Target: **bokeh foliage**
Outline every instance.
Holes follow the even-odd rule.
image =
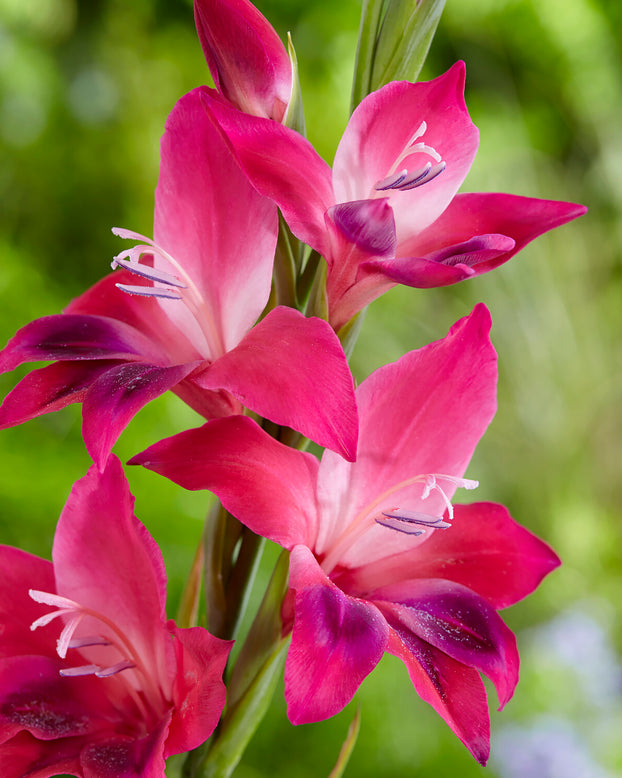
[[[481,132],[480,153],[463,189],[500,191],[581,202],[591,207],[588,216],[543,238],[501,269],[456,287],[423,291],[397,288],[371,306],[352,363],[358,377],[443,334],[480,299],[491,308],[500,363],[499,411],[468,472],[482,483],[476,498],[504,502],[516,518],[553,544],[565,563],[536,595],[505,614],[522,647],[523,672],[516,696],[502,715],[493,715],[492,776],[612,776],[622,772],[621,722],[622,483],[622,270],[622,114],[622,5],[612,0],[449,0],[422,76],[435,77],[460,58],[467,62],[467,104]],[[109,227],[123,226],[150,234],[159,140],[166,115],[181,94],[210,79],[194,32],[191,0],[0,0],[0,342],[32,318],[55,312],[104,274],[120,246]],[[48,557],[56,519],[71,486],[90,464],[81,444],[79,409],[73,408],[0,434],[0,540]],[[484,774],[437,716],[416,698],[401,664],[388,658],[363,685],[356,702],[362,706],[362,731],[346,776],[473,776]],[[347,119],[359,8],[357,0],[266,0],[257,4],[283,35],[291,29],[299,61],[309,137],[329,162]],[[329,774],[354,711],[353,705],[332,721],[294,729],[287,723],[280,691],[237,776],[313,778]],[[139,515],[162,545],[168,571],[172,614],[198,538],[207,496],[186,493],[154,474],[134,469],[129,473]],[[165,396],[139,414],[115,449],[122,459],[200,419],[173,397]],[[530,749],[539,756],[537,773],[524,760]],[[5,395],[16,379],[3,375],[0,390]]]

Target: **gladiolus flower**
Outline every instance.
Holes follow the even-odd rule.
[[[83,778],[164,778],[164,760],[170,755],[196,748],[210,736],[218,721],[226,699],[222,675],[232,643],[214,637],[201,627],[182,629],[166,619],[166,575],[160,551],[144,527],[133,515],[133,501],[119,461],[111,456],[102,475],[93,466],[86,476],[75,484],[58,523],[53,548],[53,563],[12,547],[0,546],[3,575],[0,587],[0,610],[3,635],[0,647],[0,773],[7,778],[45,778],[65,772]]]
[[[329,324],[282,306],[272,310],[254,327],[269,298],[277,230],[276,206],[251,187],[232,154],[229,144],[204,108],[199,90],[180,99],[168,119],[161,149],[161,170],[156,194],[154,241],[127,230],[116,230],[119,236],[140,242],[117,256],[113,265],[121,267],[71,303],[63,314],[38,319],[21,329],[0,354],[1,373],[27,361],[52,360],[56,363],[30,373],[6,398],[0,410],[0,428],[20,423],[73,402],[83,402],[83,433],[87,449],[101,470],[115,441],[138,409],[170,388],[206,419],[241,412],[244,406],[280,425],[288,426],[352,459],[356,452],[356,410],[353,381],[341,345]]]
[[[260,192],[276,201],[293,232],[325,257],[327,264],[327,294],[330,320],[337,331],[372,300],[398,283],[420,288],[448,285],[491,270],[506,261],[537,236],[586,212],[581,205],[494,193],[456,194],[470,167],[478,147],[479,133],[470,119],[464,101],[465,64],[459,61],[445,74],[429,82],[392,82],[366,97],[354,111],[337,150],[332,171],[303,137],[287,128],[228,108],[205,88],[204,97],[232,141],[244,170]]]
[[[496,612],[528,595],[560,561],[542,541],[515,523],[503,506],[487,503],[453,506],[454,490],[478,485],[463,476],[476,444],[494,415],[496,403],[496,356],[489,339],[490,316],[482,304],[452,328],[448,336],[376,371],[357,388],[360,424],[358,461],[351,463],[326,450],[320,463],[311,455],[286,448],[269,437],[247,417],[220,419],[157,444],[131,460],[168,477],[188,489],[210,489],[218,495],[224,506],[250,528],[291,550],[289,592],[283,607],[284,630],[293,629],[285,670],[285,690],[289,718],[295,724],[321,720],[338,713],[351,699],[359,685],[387,651],[403,660],[417,693],[436,710],[483,765],[489,752],[489,721],[486,694],[479,673],[487,675],[495,684],[502,706],[510,699],[519,676],[515,638]]]

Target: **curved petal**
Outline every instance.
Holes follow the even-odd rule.
[[[322,446],[330,448],[351,461],[355,459],[358,431],[358,421],[353,379],[342,347],[335,333],[328,323],[317,318],[308,318],[294,309],[278,306],[251,330],[237,347],[217,360],[195,380],[207,389],[226,389],[250,409],[277,424],[293,428]]]
[[[150,342],[144,335],[125,323],[98,316],[70,314],[60,314],[41,318],[31,322],[17,332],[0,354],[0,372],[8,372],[24,362],[52,360],[80,360],[111,359],[131,361],[142,359],[152,354],[157,362],[157,355]]]
[[[391,624],[387,651],[402,660],[406,666],[412,683],[419,696],[432,706],[469,750],[481,765],[486,765],[490,749],[490,727],[485,688],[478,673],[428,644],[397,624]]]
[[[225,703],[226,691],[222,677],[233,642],[219,639],[213,636],[206,630],[200,627],[185,629],[178,628],[172,621],[168,623],[174,640],[177,662],[177,672],[173,691],[174,709],[165,749],[165,757],[174,754],[189,751],[199,746],[211,735],[219,720]]]
[[[41,656],[22,655],[0,660],[0,743],[5,741],[21,731],[26,730],[40,740],[53,741],[68,737],[79,737],[95,733],[99,730],[112,728],[111,721],[114,717],[114,710],[97,687],[97,679],[92,677],[74,678],[62,678],[59,674],[60,660]]]
[[[346,530],[352,536],[354,521],[360,526],[360,536],[339,559],[344,566],[357,567],[420,545],[422,539],[376,525],[374,518],[384,510],[399,506],[427,514],[442,515],[446,505],[440,494],[434,491],[423,500],[424,478],[413,483],[411,479],[426,474],[444,474],[461,478],[479,440],[493,416],[496,408],[496,355],[488,335],[491,324],[489,311],[481,303],[466,317],[455,324],[444,339],[407,354],[396,362],[382,367],[365,380],[357,390],[360,423],[358,457],[352,464],[341,461],[331,452],[324,452],[318,479],[318,500],[324,506],[316,552],[321,553],[333,547]],[[450,499],[456,487],[450,482],[442,482],[443,493]]]
[[[262,14],[248,0],[195,0],[194,9],[196,26],[201,45],[214,82],[222,95],[241,111],[275,120],[281,121],[290,99],[292,83],[291,65],[286,51],[278,35]]]
[[[197,363],[191,363],[162,368],[151,364],[137,363],[128,363],[108,370],[93,383],[86,394],[83,404],[83,436],[87,450],[99,469],[103,469],[112,447],[133,416],[148,402],[175,386],[197,367]]]
[[[386,259],[392,259],[395,255],[396,242],[393,212],[386,198],[343,203],[329,208],[325,215],[326,226],[330,243],[330,249],[326,256],[328,268],[326,287],[330,321],[336,332],[370,302],[388,290],[395,283],[379,273],[369,273],[361,278],[360,266],[375,258],[381,266]]]
[[[518,670],[519,660],[515,637],[489,603],[467,588],[455,583],[439,579],[415,579],[382,587],[369,595],[385,615],[392,614],[391,623],[398,623],[418,637],[461,663],[486,674],[494,682],[502,708],[511,697],[518,681]]]
[[[64,310],[64,314],[86,314],[111,318],[131,326],[143,334],[150,341],[153,352],[161,354],[157,362],[164,364],[168,362],[175,363],[187,362],[200,358],[200,354],[184,334],[162,312],[161,308],[154,298],[128,294],[117,287],[117,284],[136,285],[138,280],[135,275],[124,269],[118,269],[103,278],[70,303]]]
[[[337,203],[388,195],[395,215],[398,245],[431,224],[445,210],[466,176],[478,147],[479,133],[471,121],[464,102],[465,65],[459,61],[445,74],[429,82],[392,82],[366,97],[355,110],[345,131],[336,153],[333,168],[333,184]],[[447,165],[441,174],[421,186],[407,190],[391,189],[380,192],[375,188],[377,183],[402,170],[412,173],[428,162],[435,164],[442,160]],[[433,149],[439,157],[434,157],[421,148],[420,143]]]
[[[471,266],[475,274],[480,274],[496,267],[509,259],[535,238],[584,214],[587,210],[584,206],[568,202],[552,201],[498,193],[468,193],[457,195],[436,221],[418,235],[400,245],[398,255],[426,256],[430,253],[468,241],[477,236],[496,234],[506,236],[514,241],[514,245],[496,256],[483,260]]]
[[[5,778],[53,778],[61,774],[80,775],[79,753],[85,742],[79,738],[64,738],[58,741],[41,741],[24,731],[2,745],[0,749],[0,774]]]
[[[73,403],[82,402],[89,387],[104,373],[119,364],[115,361],[95,360],[96,361],[59,362],[33,371],[25,376],[7,396],[0,407],[0,429],[17,425],[46,413],[53,412]]]
[[[512,605],[530,594],[548,574],[560,564],[560,560],[548,545],[513,520],[504,506],[492,503],[475,503],[468,505],[454,505],[454,518],[450,529],[432,532],[416,549],[379,560],[353,570],[346,570],[339,578],[339,585],[351,592],[365,594],[386,584],[414,578],[441,578],[464,585],[486,599],[497,609]]]
[[[79,758],[84,778],[162,778],[165,773],[165,763],[163,753],[170,718],[170,714],[157,727],[142,738],[134,738],[122,735],[118,735],[105,739],[88,743],[82,750]]]
[[[138,464],[163,475],[189,490],[209,489],[217,495],[226,509],[253,531],[289,549],[298,543],[311,544],[315,538],[317,523],[317,509],[315,491],[318,463],[312,455],[295,450],[276,441],[248,417],[234,416],[209,422],[198,429],[186,431],[158,443],[130,460],[130,464]]]
[[[285,665],[285,693],[289,719],[294,724],[308,723],[325,719],[336,714],[350,701],[364,678],[373,670],[385,651],[388,637],[388,624],[372,603],[350,597],[339,590],[324,574],[310,550],[302,545],[293,549],[290,559],[290,586],[296,590],[293,634]]]
[[[376,274],[380,273],[395,282],[417,288],[431,288],[452,284],[478,274],[478,266],[485,264],[488,269],[492,269],[494,261],[508,254],[515,247],[515,240],[504,235],[488,234],[475,237],[431,252],[426,257],[400,257],[394,260],[384,261],[373,260],[364,264],[362,268],[363,274],[372,272]]]
[[[118,626],[133,645],[136,653],[166,697],[170,698],[170,679],[175,676],[173,650],[165,625],[166,575],[160,550],[145,528],[133,515],[133,500],[120,463],[115,457],[110,457],[102,474],[94,466],[75,484],[59,519],[53,546],[53,556],[57,593],[101,614]],[[102,633],[102,622],[90,623],[87,616],[78,628],[77,636]],[[81,652],[86,656],[96,649],[82,648]]]
[[[240,168],[223,133],[203,104],[201,88],[180,98],[168,118],[161,144],[161,163],[156,195],[154,223],[154,240],[176,260],[200,295],[202,316],[210,319],[209,351],[199,348],[204,357],[214,358],[235,346],[259,316],[268,299],[272,277],[272,267],[278,227],[276,206],[255,191]],[[180,301],[160,300],[167,314],[195,344],[206,340],[206,333],[199,331],[195,315]]]
[[[259,192],[276,202],[295,235],[322,254],[327,253],[324,213],[335,201],[332,189],[330,168],[319,156],[310,143],[296,132],[278,123],[255,117],[233,110],[211,95],[210,90],[204,89],[202,93],[204,101],[228,136],[248,177]]]
[[[2,627],[2,640],[0,640],[0,658],[24,654],[54,654],[57,642],[54,637],[42,630],[30,631],[30,625],[42,615],[41,605],[33,601],[28,593],[30,588],[54,593],[55,587],[53,569],[51,562],[10,546],[0,546],[0,568],[2,572],[2,585],[0,589],[0,623]]]

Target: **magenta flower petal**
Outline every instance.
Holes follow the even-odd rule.
[[[285,695],[288,705],[288,717],[292,723],[299,724],[322,720],[339,712],[351,699],[362,681],[378,663],[386,648],[388,636],[388,624],[372,603],[347,596],[325,576],[310,550],[303,546],[296,546],[292,552],[290,560],[290,586],[296,590],[295,617],[292,639],[285,666]]]
[[[245,0],[195,0],[194,7],[197,31],[210,72],[219,92],[237,108],[248,113],[272,119],[278,122],[282,120],[290,100],[292,84],[292,70],[288,55],[278,35],[269,23],[253,5]]]
[[[154,241],[178,261],[187,277],[186,283],[193,284],[202,299],[197,313],[177,301],[160,301],[164,311],[197,345],[202,344],[199,350],[206,357],[215,359],[236,345],[262,312],[269,296],[277,231],[277,213],[274,204],[260,195],[250,186],[221,130],[202,103],[202,89],[196,89],[180,99],[169,116],[161,145],[161,164],[156,196],[154,223]]]
[[[24,377],[6,397],[0,407],[0,428],[14,426],[46,413],[58,410],[72,403],[82,402],[89,387],[103,374],[119,363],[113,361],[100,360],[92,362],[59,362],[33,371]]]
[[[296,132],[275,122],[251,116],[232,109],[215,99],[210,90],[203,88],[202,95],[205,103],[229,137],[244,170],[258,191],[275,202],[281,210],[295,235],[321,253],[327,253],[327,238],[325,232],[324,213],[335,201],[331,183],[331,170],[307,140]]]
[[[320,445],[332,449],[351,461],[356,457],[358,422],[353,380],[342,346],[329,324],[317,318],[307,318],[293,309],[281,306],[272,311],[248,333],[239,345],[216,362],[196,380],[207,389],[225,388],[250,409],[278,424],[294,428]]]
[[[20,330],[0,353],[0,372],[8,372],[24,362],[51,360],[79,360],[106,359],[137,360],[154,352],[148,340],[138,331],[124,323],[101,317],[65,314],[50,316],[35,320]]]
[[[548,545],[513,520],[504,506],[492,503],[475,503],[455,506],[451,532],[434,534],[419,548],[416,577],[442,577],[468,587],[486,599],[496,608],[505,608],[524,598],[538,586],[542,579],[560,565],[560,560]],[[407,566],[405,559],[404,579]]]
[[[209,489],[219,497],[224,507],[254,531],[288,548],[300,543],[309,544],[313,542],[317,526],[317,509],[315,491],[318,466],[317,460],[309,454],[297,451],[274,440],[248,417],[234,416],[209,422],[198,429],[184,432],[159,442],[130,460],[130,464],[139,464],[163,475],[189,490]]]
[[[391,626],[387,651],[402,660],[406,666],[411,680],[419,696],[433,707],[470,751],[480,764],[485,765],[490,751],[490,727],[486,691],[478,673],[423,641],[409,631],[397,626]]]
[[[88,451],[100,470],[104,467],[107,458],[114,444],[131,419],[143,406],[156,397],[175,386],[197,367],[197,363],[190,363],[165,367],[141,363],[126,363],[111,369],[97,378],[86,394],[83,406],[83,437]]]
[[[400,247],[400,256],[428,256],[439,251],[448,251],[448,247],[458,246],[479,236],[501,235],[511,240],[515,243],[493,257],[483,259],[470,265],[475,274],[480,274],[496,267],[512,257],[533,239],[584,214],[587,210],[585,206],[561,201],[553,201],[496,193],[468,193],[457,195],[446,209],[434,223]]]
[[[518,681],[518,655],[515,638],[489,603],[467,588],[455,583],[438,579],[417,579],[388,585],[367,595],[373,600],[392,623],[397,623],[423,640],[462,663],[486,674],[494,682],[502,708],[511,697]]]
[[[169,622],[169,628],[174,639],[178,669],[173,690],[173,698],[175,706],[166,742],[165,757],[169,755],[189,751],[199,746],[206,738],[206,734],[213,731],[218,722],[225,703],[226,691],[222,679],[225,667],[233,641],[226,641],[215,637],[200,627],[180,629],[173,622]],[[197,678],[201,678],[201,683],[197,684]]]
[[[479,141],[479,133],[471,121],[464,102],[465,65],[459,61],[443,75],[429,82],[393,82],[367,96],[353,113],[336,152],[333,169],[333,184],[336,202],[344,202],[390,194],[389,201],[395,215],[398,243],[403,242],[426,227],[438,217],[451,201],[465,177],[475,156]],[[376,189],[377,184],[401,169],[414,170],[429,161],[443,162],[446,166],[442,173],[424,185],[406,191],[399,189],[380,191]],[[438,158],[431,157],[430,148],[437,154]]]

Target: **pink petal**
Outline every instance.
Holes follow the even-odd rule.
[[[90,386],[98,377],[119,363],[113,361],[97,360],[98,361],[59,362],[33,371],[24,377],[6,397],[0,408],[0,429],[17,425],[46,413],[58,410],[72,403],[81,402]]]
[[[480,764],[485,765],[489,755],[490,745],[490,727],[485,688],[477,672],[465,666],[418,638],[413,634],[397,625],[391,625],[387,651],[401,659],[405,664],[416,691],[423,700],[430,704],[471,752]]]
[[[170,719],[164,719],[157,728],[140,739],[122,735],[115,735],[107,739],[92,742],[84,747],[79,758],[84,778],[160,778],[164,776],[165,764],[163,752]]]
[[[490,602],[497,609],[506,607],[524,598],[536,588],[544,577],[560,564],[558,557],[546,544],[512,519],[504,506],[492,503],[475,503],[470,505],[454,505],[454,518],[450,530],[433,532],[416,548],[371,563],[353,570],[346,570],[338,577],[339,585],[351,592],[368,592],[386,584],[414,578],[443,578],[466,586]]]
[[[162,309],[155,299],[126,294],[118,288],[117,284],[135,284],[137,280],[136,276],[125,270],[119,269],[107,275],[70,303],[65,310],[65,314],[84,314],[102,316],[120,321],[131,326],[140,332],[150,341],[153,352],[161,355],[157,362],[177,364],[194,360],[201,356],[185,335],[167,317],[162,315]]]
[[[294,627],[285,667],[285,694],[290,722],[300,724],[323,720],[336,714],[350,701],[362,681],[374,668],[384,653],[388,637],[388,627],[385,620],[372,603],[347,596],[326,577],[309,549],[298,545],[292,552],[290,560],[290,586],[296,590]]]
[[[479,133],[471,121],[464,102],[465,65],[459,61],[445,74],[429,82],[392,82],[366,97],[353,113],[336,153],[333,168],[333,183],[336,201],[344,202],[389,195],[389,202],[395,213],[398,245],[429,225],[443,212],[454,196],[468,172],[478,147]],[[396,161],[409,145],[423,121],[428,126],[422,136],[416,140],[434,148],[446,164],[445,170],[434,180],[408,191],[390,190],[378,192],[374,186],[392,173],[405,168],[411,173],[432,159],[421,153],[409,157],[396,165]]]
[[[166,575],[160,550],[145,528],[133,515],[133,500],[120,463],[115,457],[110,457],[105,470],[100,474],[94,466],[74,486],[58,522],[53,549],[56,592],[106,616],[119,627],[131,641],[155,682],[160,684],[164,694],[170,697],[169,681],[173,674],[173,650],[165,625]],[[89,626],[87,617],[80,627],[84,634],[101,634],[102,623]],[[84,648],[80,650],[88,661],[89,649]]]
[[[396,240],[393,212],[386,198],[343,203],[329,208],[325,216],[326,224],[330,240],[330,252],[325,256],[328,265],[327,282],[327,293],[330,322],[337,331],[369,303],[393,286],[394,282],[378,273],[365,275],[362,279],[359,268],[371,259],[376,259],[381,266],[385,259],[392,259],[395,255]]]
[[[24,731],[2,745],[0,749],[0,774],[5,778],[52,778],[61,774],[80,775],[79,753],[84,741],[80,738],[66,738],[56,741],[41,741]]]
[[[166,313],[193,342],[209,341],[210,353],[200,348],[202,355],[213,359],[236,345],[262,312],[269,295],[278,225],[275,205],[255,192],[240,168],[225,137],[202,101],[202,90],[197,89],[182,97],[169,115],[161,145],[161,164],[156,196],[154,224],[154,241],[176,259],[198,290],[202,299],[204,320],[209,320],[211,331],[208,336],[199,330],[195,318],[180,301],[159,301]]]
[[[496,355],[488,337],[491,321],[489,311],[479,304],[469,316],[456,323],[445,338],[404,356],[396,362],[380,368],[361,384],[357,391],[360,422],[358,460],[352,464],[341,461],[331,452],[324,452],[318,482],[319,503],[326,506],[322,515],[316,553],[325,553],[353,521],[386,493],[386,498],[373,509],[367,520],[369,528],[341,559],[342,565],[353,568],[420,546],[421,539],[393,531],[375,524],[374,516],[397,505],[428,514],[442,515],[446,507],[440,495],[433,493],[423,501],[421,483],[393,492],[397,484],[418,475],[437,473],[461,477],[479,440],[493,416],[496,408]],[[443,482],[444,493],[451,499],[455,486]]]
[[[458,194],[438,219],[425,230],[400,246],[398,254],[421,256],[467,241],[477,236],[497,234],[506,236],[514,241],[514,246],[496,256],[473,265],[474,274],[480,274],[496,267],[509,259],[537,236],[566,223],[587,212],[584,206],[566,202],[545,200],[498,193]]]
[[[99,377],[87,392],[83,404],[83,436],[87,450],[99,468],[103,469],[112,447],[133,416],[148,402],[175,386],[197,367],[197,362],[167,367],[141,363],[127,363],[111,369]]]
[[[209,422],[198,429],[186,431],[158,443],[130,460],[130,464],[139,464],[169,478],[189,490],[210,489],[219,497],[225,508],[253,531],[289,548],[299,543],[311,544],[315,538],[317,519],[315,490],[318,462],[312,455],[297,451],[274,440],[248,417],[234,416]]]
[[[0,354],[0,372],[6,372],[25,362],[51,360],[82,360],[105,359],[135,360],[156,354],[149,340],[141,333],[124,323],[103,317],[68,314],[62,314],[40,318],[30,323],[17,332]]]
[[[517,684],[519,659],[514,635],[506,626],[491,605],[472,591],[458,584],[440,579],[414,579],[383,587],[370,594],[370,599],[374,600],[390,622],[410,631],[418,637],[462,663],[486,674],[494,682],[500,701],[500,708],[504,706],[511,697]]]
[[[195,0],[194,8],[197,31],[210,72],[219,91],[237,108],[251,114],[281,121],[290,99],[292,82],[291,65],[286,51],[276,32],[269,23],[253,5],[245,0]]]
[[[550,547],[526,529],[513,520],[504,506],[492,503],[476,503],[468,505],[456,505],[451,529],[446,532],[435,532],[417,551],[416,567],[411,563],[410,570],[416,572],[417,577],[443,577],[468,587],[486,599],[496,608],[504,608],[524,598],[538,586],[542,579],[560,564],[560,560]]]
[[[365,274],[370,272],[383,274],[389,279],[402,284],[418,288],[430,288],[452,284],[478,274],[479,265],[492,269],[494,261],[509,254],[516,244],[513,239],[503,235],[491,234],[474,237],[468,240],[433,251],[424,257],[400,257],[391,261],[383,261],[373,260],[364,264],[361,271]]]
[[[222,677],[233,642],[218,639],[201,627],[180,630],[173,622],[168,622],[173,636],[177,660],[177,672],[173,691],[174,709],[165,749],[165,756],[188,751],[198,747],[211,735],[219,720],[225,703],[226,691]]]
[[[50,562],[13,547],[0,545],[0,568],[2,572],[2,587],[0,587],[0,623],[3,629],[0,644],[0,658],[23,654],[54,654],[57,635],[51,635],[44,630],[30,631],[30,625],[47,610],[32,600],[27,592],[31,588],[54,593],[55,588],[53,568]]]
[[[0,743],[25,729],[40,740],[53,741],[63,738],[90,735],[99,730],[111,728],[110,718],[115,718],[114,710],[103,694],[95,678],[62,678],[59,674],[60,660],[46,657],[25,655],[7,658],[0,661]]]
[[[296,132],[275,122],[247,115],[226,106],[210,94],[210,90],[204,89],[202,94],[206,104],[226,133],[234,147],[242,167],[257,190],[277,203],[290,227],[296,236],[323,254],[327,253],[324,219],[324,213],[335,201],[332,189],[330,168],[319,156],[309,142]]]
[[[279,425],[291,427],[322,446],[328,447],[350,460],[355,459],[358,430],[358,422],[353,380],[342,346],[329,324],[317,318],[308,318],[293,309],[281,306],[272,311],[248,333],[239,346],[216,361],[196,380],[207,389],[227,389],[248,408]]]

